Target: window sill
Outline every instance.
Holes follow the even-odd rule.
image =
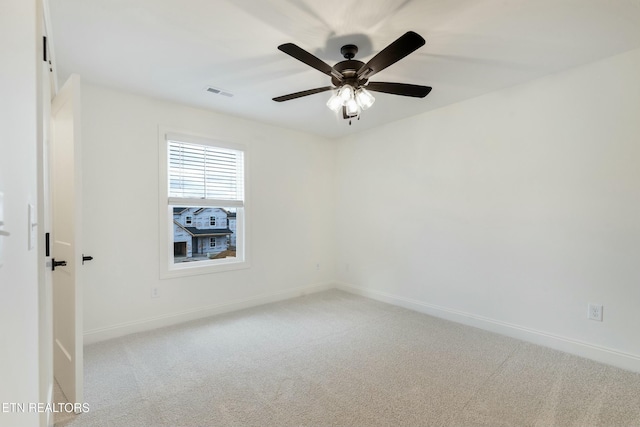
[[[160,279],[167,279],[191,276],[212,274],[230,271],[246,269],[250,268],[250,264],[247,260],[242,262],[231,262],[219,264],[197,265],[174,266],[166,270],[160,271]]]

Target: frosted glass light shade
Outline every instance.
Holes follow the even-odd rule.
[[[371,107],[375,101],[375,99],[371,93],[363,88],[359,88],[355,95],[355,98],[358,105],[364,110],[365,110]]]
[[[351,117],[352,116],[358,115],[359,111],[359,107],[355,99],[351,98],[346,104],[345,106],[346,108],[346,112],[347,116]]]
[[[354,91],[353,87],[347,84],[343,85],[345,86],[342,86],[338,93],[338,95],[342,100],[344,104],[354,97]]]
[[[343,100],[339,96],[334,94],[327,102],[326,104],[328,108],[335,112],[339,111],[343,105]]]

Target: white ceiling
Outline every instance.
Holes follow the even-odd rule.
[[[640,0],[204,0],[49,0],[55,58],[60,84],[73,72],[90,82],[330,137],[338,137],[413,115],[640,47]],[[278,45],[291,41],[332,65],[343,59],[338,51],[343,44],[354,43],[361,49],[356,58],[365,62],[409,29],[421,34],[427,41],[425,46],[373,77],[372,81],[402,82],[432,86],[433,90],[425,99],[419,99],[376,93],[376,104],[351,126],[325,107],[329,92],[280,103],[272,102],[273,97],[330,84],[327,76],[277,50]],[[234,97],[215,96],[204,91],[210,85],[232,92]],[[584,90],[606,90],[606,81],[599,87]]]

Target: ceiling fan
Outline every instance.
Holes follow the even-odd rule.
[[[349,119],[349,125],[354,117],[359,118],[361,111],[369,108],[375,100],[369,91],[379,92],[397,95],[423,98],[431,91],[432,87],[401,83],[377,82],[369,82],[369,78],[413,52],[425,44],[425,40],[417,33],[409,31],[386,47],[365,64],[361,61],[353,59],[358,51],[358,47],[352,44],[342,45],[341,52],[345,60],[337,63],[333,67],[293,43],[288,43],[278,46],[279,50],[331,77],[331,86],[327,86],[298,92],[273,98],[277,103],[331,90],[337,88],[337,92],[327,102],[328,107],[337,113],[341,111],[344,119]]]

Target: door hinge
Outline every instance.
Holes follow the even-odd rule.
[[[45,36],[43,36],[43,61],[48,62],[47,53],[47,37]]]
[[[50,256],[50,233],[48,232],[46,233],[45,234],[45,256],[48,257]]]

